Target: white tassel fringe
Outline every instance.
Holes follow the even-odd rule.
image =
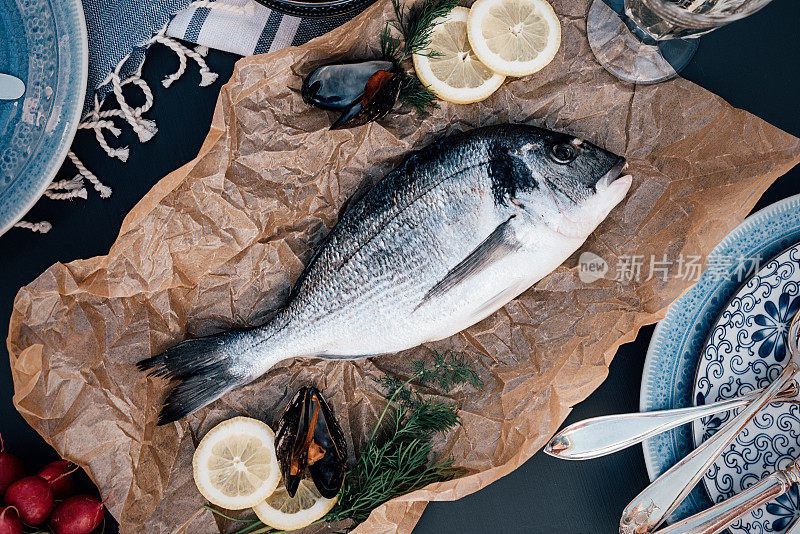
[[[13,225],[16,228],[21,228],[29,230],[35,233],[40,233],[44,234],[50,231],[52,227],[51,223],[44,221],[33,223],[29,221],[21,220]]]
[[[100,110],[101,103],[96,96],[94,106],[77,128],[94,130],[98,144],[108,156],[126,162],[131,154],[128,146],[115,148],[109,145],[104,134],[104,130],[117,138],[122,132],[113,122],[112,118],[122,118],[130,125],[142,143],[149,142],[158,131],[155,121],[143,118],[143,114],[150,110],[154,102],[152,91],[141,77],[141,69],[129,78],[122,80],[120,73],[129,56],[121,60],[102,85],[110,82],[119,106],[119,109]],[[79,159],[73,152],[69,150],[68,157],[78,171],[78,175],[69,180],[53,181],[43,195],[54,200],[72,200],[76,198],[88,199],[88,192],[83,181],[88,181],[99,194],[101,198],[111,197],[112,189],[101,182]],[[179,56],[179,67],[176,72],[166,77],[162,82],[165,88],[182,77],[187,67],[187,58],[192,59],[198,66],[201,77],[200,86],[208,86],[215,82],[219,75],[211,71],[204,59],[208,52],[208,47],[198,46],[193,50],[176,40],[165,35],[166,26],[145,45],[156,43],[164,44]],[[205,0],[198,0],[189,7],[205,7],[235,13],[254,13],[254,5],[250,2],[242,6],[237,6]],[[134,108],[127,103],[122,91],[124,87],[130,84],[137,86],[143,93],[145,100],[144,105]],[[47,221],[33,222],[23,220],[16,223],[15,227],[46,234],[53,226]]]

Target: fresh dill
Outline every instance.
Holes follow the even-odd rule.
[[[437,98],[435,94],[425,86],[422,83],[416,76],[406,74],[402,82],[398,98],[404,103],[412,107],[419,113],[425,113],[429,108],[438,108]]]
[[[445,393],[462,384],[469,384],[475,387],[481,387],[483,383],[479,376],[464,358],[460,358],[451,352],[448,357],[438,352],[433,352],[433,364],[429,366],[425,360],[419,360],[412,362],[413,375],[405,381],[395,376],[387,375],[375,380],[385,389],[388,400],[386,411],[392,404],[396,402],[408,408],[415,408],[420,395],[407,388],[413,381],[423,386],[434,381]],[[383,414],[376,427],[380,426]]]
[[[404,43],[402,60],[415,53],[423,53],[430,44],[431,35],[434,28],[438,23],[436,19],[446,16],[458,4],[457,0],[424,0],[413,4],[407,10],[401,0],[392,0],[395,16],[395,20],[391,23],[403,37]]]
[[[451,354],[449,359],[437,352],[430,367],[422,360],[413,363],[414,374],[405,381],[392,376],[385,376],[375,380],[385,389],[387,403],[376,424],[372,434],[360,453],[357,462],[346,474],[345,483],[336,505],[323,520],[331,522],[350,519],[357,523],[364,522],[373,509],[394,497],[417,490],[433,482],[449,480],[464,474],[465,470],[453,466],[453,459],[432,460],[432,439],[438,432],[446,432],[461,424],[455,406],[425,398],[409,388],[413,381],[421,384],[436,383],[445,393],[464,383],[478,387],[482,385],[481,379],[465,360]]]
[[[435,57],[436,52],[427,50],[430,44],[433,29],[438,24],[437,19],[446,15],[457,5],[457,0],[424,0],[415,3],[408,8],[399,0],[392,0],[395,17],[393,21],[387,22],[381,33],[380,40],[382,56],[398,66],[413,54],[423,54]],[[429,109],[438,107],[435,94],[415,77],[400,69],[404,78],[400,90],[399,99],[422,113]]]
[[[393,34],[390,25],[387,23],[383,29],[380,37],[381,53],[382,57],[397,64],[401,63],[404,58],[404,53],[401,39]]]
[[[437,433],[450,431],[462,423],[454,406],[427,398],[412,388],[412,384],[434,386],[447,393],[464,384],[481,387],[483,382],[467,361],[451,353],[447,356],[435,351],[432,364],[422,360],[412,362],[413,373],[405,380],[389,374],[375,380],[383,387],[387,402],[369,439],[363,447],[354,466],[347,471],[344,484],[334,508],[318,522],[335,522],[350,520],[357,524],[365,521],[374,509],[393,498],[422,488],[431,483],[449,480],[465,474],[465,470],[454,466],[452,458],[434,459],[432,440]],[[205,507],[221,517],[243,524],[235,534],[262,534],[280,532],[256,520],[231,518],[212,507]]]

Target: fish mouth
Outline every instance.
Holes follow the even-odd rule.
[[[618,160],[601,178],[597,183],[602,187],[609,185],[622,175],[622,171],[624,170],[627,165],[625,158],[617,156]]]

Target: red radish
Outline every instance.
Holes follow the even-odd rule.
[[[87,495],[76,495],[65,500],[56,506],[51,516],[50,525],[54,534],[89,534],[102,523],[105,513],[103,503],[93,496]]]
[[[4,507],[0,513],[0,534],[23,534],[23,529],[22,524],[16,509],[13,507]]]
[[[58,499],[64,499],[74,493],[74,483],[72,474],[78,467],[66,460],[53,461],[38,472],[38,476],[44,478],[49,484],[55,498]]]
[[[15,507],[24,523],[34,526],[41,524],[49,517],[54,505],[53,493],[47,481],[39,476],[35,475],[23,478],[10,485],[4,494],[4,500],[7,505]]]
[[[24,476],[24,469],[20,460],[13,454],[5,452],[1,434],[0,437],[0,496],[14,482]]]

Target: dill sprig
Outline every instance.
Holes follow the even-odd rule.
[[[394,497],[420,489],[433,482],[449,480],[463,474],[465,470],[453,466],[453,459],[432,460],[432,439],[437,433],[450,431],[461,422],[454,406],[425,398],[409,388],[413,381],[420,384],[435,383],[447,393],[457,386],[468,383],[476,387],[482,386],[482,380],[466,361],[451,353],[449,359],[435,351],[432,366],[422,360],[413,362],[414,373],[405,381],[388,375],[375,380],[385,389],[387,403],[376,424],[372,434],[360,453],[357,463],[346,474],[345,483],[337,504],[326,517],[326,521],[351,519],[357,523],[364,521],[374,509]],[[394,410],[384,426],[384,421],[393,406]]]
[[[382,56],[398,65],[415,53],[427,55],[431,57],[436,56],[438,52],[426,50],[429,46],[433,29],[440,22],[436,20],[447,15],[457,4],[457,0],[423,0],[415,3],[407,10],[402,0],[392,0],[395,17],[393,21],[387,22],[381,33],[380,40]],[[422,113],[429,109],[438,107],[436,95],[413,75],[399,69],[403,76],[399,95],[399,99]],[[399,33],[399,37],[394,34],[393,30]]]
[[[431,438],[434,433],[447,431],[461,423],[453,408],[440,403],[424,400],[414,409],[407,412],[403,409],[395,410],[389,417],[380,439],[370,440],[362,450],[356,465],[348,471],[346,482],[336,505],[326,518],[326,522],[350,519],[357,523],[364,522],[374,509],[392,498],[421,488],[433,482],[449,480],[462,474],[465,470],[453,466],[453,458],[431,462],[432,449]]]
[[[434,350],[432,366],[424,360],[418,360],[411,363],[414,374],[405,381],[395,376],[387,375],[375,380],[385,389],[388,403],[376,426],[376,432],[388,408],[395,402],[409,408],[414,408],[418,402],[419,395],[407,388],[412,382],[416,382],[423,386],[434,381],[445,393],[460,385],[469,384],[477,388],[482,386],[483,382],[467,361],[450,352],[448,357]]]
[[[387,402],[369,439],[361,450],[355,465],[346,472],[344,484],[334,508],[318,522],[337,522],[351,519],[356,525],[367,519],[372,510],[393,498],[422,488],[431,483],[449,480],[465,474],[465,470],[454,466],[453,458],[435,459],[432,448],[432,439],[437,433],[450,431],[461,423],[455,406],[426,398],[411,388],[411,384],[438,386],[445,394],[464,384],[481,387],[483,382],[467,361],[451,353],[447,356],[434,351],[432,364],[422,360],[412,362],[413,374],[406,380],[388,374],[374,380],[382,386]],[[235,534],[262,534],[280,532],[254,519],[237,519],[226,515],[212,507],[205,507],[221,517],[244,524]]]
[[[404,103],[409,105],[414,108],[417,112],[422,113],[426,112],[429,108],[438,108],[437,98],[435,94],[430,90],[415,76],[406,74],[402,82],[398,98]]]
[[[465,358],[460,358],[451,352],[449,361],[444,355],[434,351],[434,364],[428,368],[424,360],[420,360],[412,362],[412,366],[417,372],[418,380],[422,385],[431,382],[437,382],[439,387],[444,391],[448,391],[462,384],[468,384],[477,388],[483,386],[483,381],[473,369]]]
[[[405,4],[400,0],[392,0],[395,17],[391,24],[401,35],[404,42],[401,55],[397,56],[398,62],[403,60],[415,53],[422,54],[429,45],[433,29],[439,23],[436,19],[446,16],[458,4],[457,0],[424,0],[414,3],[410,8],[406,9]]]
[[[382,31],[380,37],[381,53],[382,57],[397,64],[401,63],[404,58],[404,52],[401,39],[393,34],[389,23],[387,22]]]

